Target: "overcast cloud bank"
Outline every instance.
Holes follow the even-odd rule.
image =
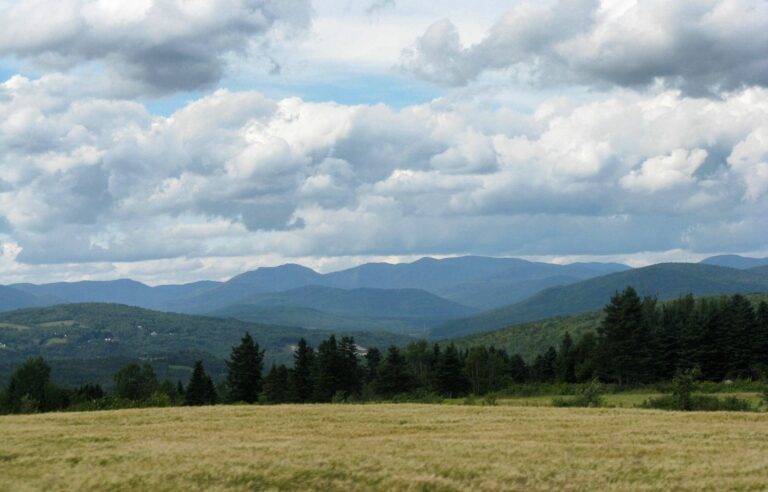
[[[695,256],[713,252],[766,251],[768,243],[768,51],[768,17],[765,3],[748,1],[620,2],[563,1],[550,4],[518,3],[479,43],[464,47],[451,21],[436,21],[405,54],[400,68],[447,86],[466,86],[433,101],[394,110],[391,104],[357,105],[270,98],[256,91],[219,88],[187,103],[168,117],[154,115],[135,96],[217,86],[230,65],[265,56],[285,37],[311,28],[313,8],[305,1],[148,1],[117,7],[115,2],[37,1],[3,3],[0,50],[44,71],[40,77],[15,75],[0,85],[0,269],[7,281],[132,275],[151,281],[224,277],[249,267],[297,259],[314,267],[344,266],[363,260],[472,253],[494,255],[593,257],[671,252]],[[521,82],[564,86],[563,95],[547,99],[530,112],[504,102]],[[398,12],[395,2],[372,2],[372,12]],[[584,84],[595,90],[585,97],[566,89]],[[497,87],[479,97],[472,84]]]

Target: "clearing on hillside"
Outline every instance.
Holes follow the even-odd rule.
[[[395,404],[368,405],[240,406],[154,409],[0,417],[0,490],[252,490],[256,489],[391,490],[495,490],[594,489],[603,490],[680,489],[688,490],[763,489],[768,483],[768,414],[682,413],[626,409],[572,409]]]

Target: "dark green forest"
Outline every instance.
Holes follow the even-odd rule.
[[[596,332],[586,332],[576,339],[566,332],[558,346],[551,346],[528,363],[522,356],[489,345],[459,349],[455,344],[432,344],[420,339],[402,347],[392,344],[386,348],[360,347],[353,336],[328,336],[314,347],[303,337],[296,342],[289,364],[274,361],[265,368],[265,349],[247,332],[231,350],[222,372],[227,375],[216,383],[201,360],[188,362],[195,367],[185,381],[160,380],[150,363],[129,363],[114,373],[114,390],[108,395],[99,384],[87,384],[67,390],[52,383],[51,367],[42,357],[30,358],[14,371],[0,398],[3,412],[49,411],[66,408],[87,409],[183,404],[196,405],[224,402],[295,403],[450,398],[499,392],[513,385],[528,384],[603,382],[627,388],[672,380],[679,373],[694,370],[704,381],[768,378],[768,304],[763,300],[757,306],[744,296],[696,299],[689,295],[660,305],[653,297],[641,298],[632,287],[612,296]]]

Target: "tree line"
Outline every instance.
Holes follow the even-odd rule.
[[[518,384],[578,383],[596,380],[628,386],[671,380],[678,371],[695,368],[704,380],[720,381],[729,378],[766,378],[768,374],[768,304],[762,302],[756,307],[742,295],[696,301],[691,295],[663,304],[651,297],[641,298],[632,287],[612,296],[596,332],[587,332],[576,341],[566,332],[558,347],[551,346],[528,363],[520,356],[492,346],[460,349],[455,344],[431,344],[421,339],[401,348],[393,345],[382,351],[374,347],[360,348],[352,337],[330,336],[315,348],[301,338],[293,348],[293,365],[275,364],[265,371],[263,350],[247,332],[227,359],[228,376],[216,386],[200,361],[196,362],[188,383],[159,382],[150,364],[130,364],[116,373],[114,394],[108,395],[97,385],[86,385],[74,390],[64,390],[50,383],[50,367],[40,358],[27,360],[12,376],[9,385],[0,397],[1,412],[49,411],[73,406],[77,408],[107,408],[136,405],[202,405],[220,403],[301,403],[435,397],[455,397],[493,393]]]

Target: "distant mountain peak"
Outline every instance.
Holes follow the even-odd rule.
[[[768,258],[758,258],[748,257],[732,254],[726,254],[709,257],[701,261],[700,263],[744,270],[757,267],[768,265]]]

